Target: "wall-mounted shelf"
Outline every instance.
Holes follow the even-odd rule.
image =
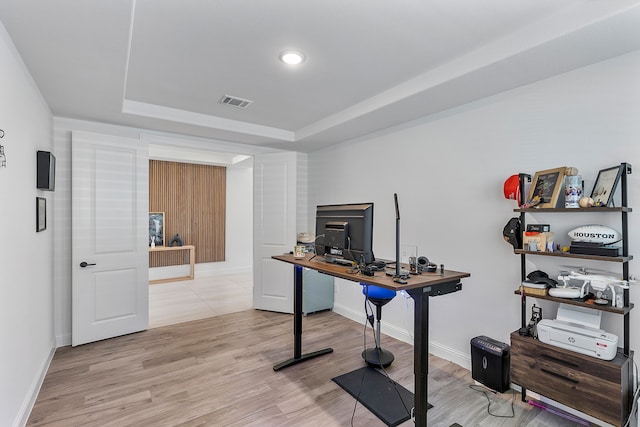
[[[547,300],[559,303],[587,307],[591,309],[604,311],[622,315],[626,315],[634,308],[634,304],[630,303],[629,307],[620,308],[609,305],[604,305],[588,304],[584,302],[577,299],[560,298],[547,295],[530,294],[525,292],[525,296],[540,299]],[[522,295],[522,291],[518,289],[514,291],[514,294]]]
[[[592,207],[588,208],[517,208],[513,210],[514,212],[531,213],[585,213],[589,212],[593,213],[612,212],[632,212],[632,208],[626,207]]]
[[[583,254],[574,254],[566,252],[552,252],[532,251],[528,251],[519,249],[515,249],[513,253],[523,255],[550,256],[554,257],[575,258],[600,261],[617,262],[622,263],[631,261],[634,257],[632,255],[612,257],[612,256],[587,255]]]

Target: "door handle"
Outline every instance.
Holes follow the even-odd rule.
[[[80,267],[83,268],[87,267],[88,266],[93,266],[97,264],[93,263],[88,263],[84,261],[80,263]]]

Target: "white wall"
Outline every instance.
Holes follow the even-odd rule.
[[[502,229],[517,205],[502,196],[503,181],[510,175],[521,172],[530,173],[566,165],[578,167],[589,193],[599,170],[625,162],[640,165],[640,51],[523,87],[393,130],[310,154],[309,205],[374,201],[374,250],[377,257],[394,258],[394,218],[393,193],[398,192],[401,215],[401,244],[418,246],[420,254],[448,269],[470,272],[472,277],[464,280],[462,292],[430,299],[430,351],[469,368],[470,339],[478,335],[486,335],[509,343],[509,334],[520,326],[519,298],[513,294],[518,285],[520,259],[502,239]],[[413,301],[398,297],[384,308],[383,331],[411,342]],[[360,286],[337,280],[335,310],[352,318],[363,320]],[[535,215],[536,222],[551,223],[555,231],[568,230],[570,225],[580,225],[607,220],[594,214],[572,215],[555,214],[551,216]],[[530,256],[530,271],[538,267],[554,276],[569,261]],[[640,218],[632,212],[629,219],[630,253],[640,254]],[[639,312],[631,311],[631,347],[640,350]],[[638,208],[638,172],[629,176],[629,205]],[[605,328],[621,335],[621,317],[606,314]],[[596,262],[589,265],[621,273],[620,264]],[[539,302],[546,317],[554,318],[556,304]],[[640,303],[640,286],[631,290],[631,302]],[[638,261],[631,261],[631,274],[640,272]],[[585,261],[573,260],[568,264],[585,265]],[[559,232],[558,241],[569,241]]]
[[[225,261],[221,262],[200,264],[196,265],[196,274],[201,275],[215,273],[224,273],[248,271],[252,270],[253,238],[253,158],[245,160],[242,164],[227,167],[226,180],[227,184],[226,205],[226,228],[225,251]]]
[[[16,50],[3,25],[0,24],[0,128],[6,133],[0,142],[5,148],[7,167],[0,169],[0,305],[0,426],[16,426],[24,424],[32,406],[34,397],[55,348],[53,324],[53,249],[55,193],[36,190],[36,150],[52,151],[52,115]],[[35,233],[35,200],[37,196],[47,198],[47,230]]]

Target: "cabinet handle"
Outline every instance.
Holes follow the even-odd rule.
[[[575,368],[579,368],[579,365],[559,358],[543,353],[541,353],[541,357],[545,358],[557,363],[570,367]]]
[[[580,382],[578,381],[573,379],[557,373],[547,370],[543,368],[540,368],[541,371],[548,374],[556,377],[570,382],[574,384],[578,384]]]

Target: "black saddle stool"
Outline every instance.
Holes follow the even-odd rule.
[[[381,319],[382,307],[395,297],[396,291],[364,283],[360,283],[363,287],[362,291],[368,301],[376,306],[375,343],[375,347],[366,349],[362,352],[362,356],[368,365],[375,367],[380,367],[387,368],[394,360],[394,356],[390,351],[382,349],[380,345]]]

